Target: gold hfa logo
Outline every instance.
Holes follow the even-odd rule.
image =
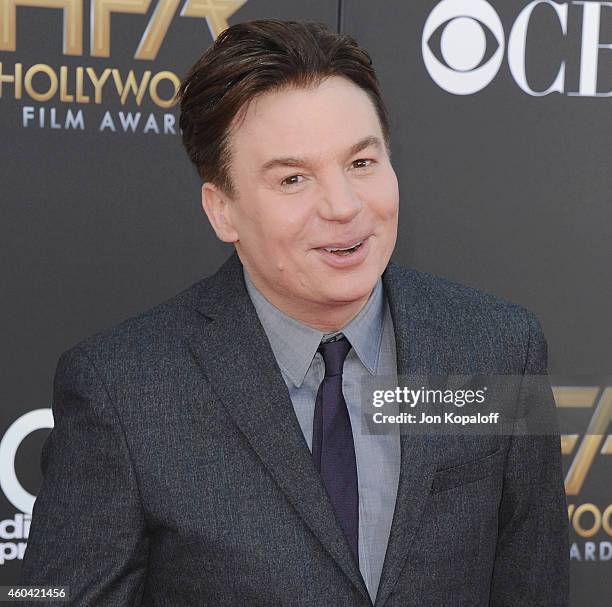
[[[0,0],[0,51],[15,51],[17,40],[17,6],[38,7],[63,10],[63,55],[83,55],[83,0]],[[146,14],[153,0],[91,0],[90,55],[97,57],[110,57],[111,17],[112,13]],[[134,55],[135,59],[148,60],[155,59],[177,10],[180,0],[158,0],[146,26]],[[245,4],[247,0],[185,0],[179,16],[205,18],[213,39],[229,26],[227,19]]]
[[[565,483],[566,495],[579,495],[589,470],[598,452],[602,455],[612,455],[612,434],[605,436],[612,419],[612,387],[586,386],[588,387],[553,387],[556,404],[558,408],[594,408],[593,414],[566,476]],[[561,450],[564,455],[572,455],[581,436],[577,434],[563,434],[561,438]]]

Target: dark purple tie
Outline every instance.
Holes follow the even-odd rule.
[[[318,350],[322,355],[325,365],[325,375],[319,387],[316,399],[313,426],[312,455],[316,466],[319,471],[341,526],[347,538],[357,563],[359,563],[358,550],[358,533],[359,511],[357,468],[351,423],[346,403],[342,391],[342,372],[345,359],[352,346],[345,336],[335,341],[321,343]]]

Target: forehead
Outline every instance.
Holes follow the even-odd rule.
[[[232,126],[230,138],[233,158],[252,167],[266,162],[270,157],[283,156],[318,157],[343,153],[357,142],[370,134],[382,138],[380,123],[374,106],[368,94],[352,82],[342,77],[334,76],[311,88],[291,88],[268,92],[255,98],[237,115]]]

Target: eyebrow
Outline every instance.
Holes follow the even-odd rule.
[[[260,170],[262,174],[276,167],[307,167],[312,166],[313,163],[307,158],[303,157],[281,157],[271,159],[264,163]],[[371,135],[363,138],[353,145],[348,152],[348,156],[352,156],[371,146],[382,149],[382,142],[378,137]]]

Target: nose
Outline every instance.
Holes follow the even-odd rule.
[[[323,187],[319,207],[319,215],[328,221],[349,222],[361,211],[363,204],[361,200],[350,181],[350,178],[343,173],[327,180]]]

